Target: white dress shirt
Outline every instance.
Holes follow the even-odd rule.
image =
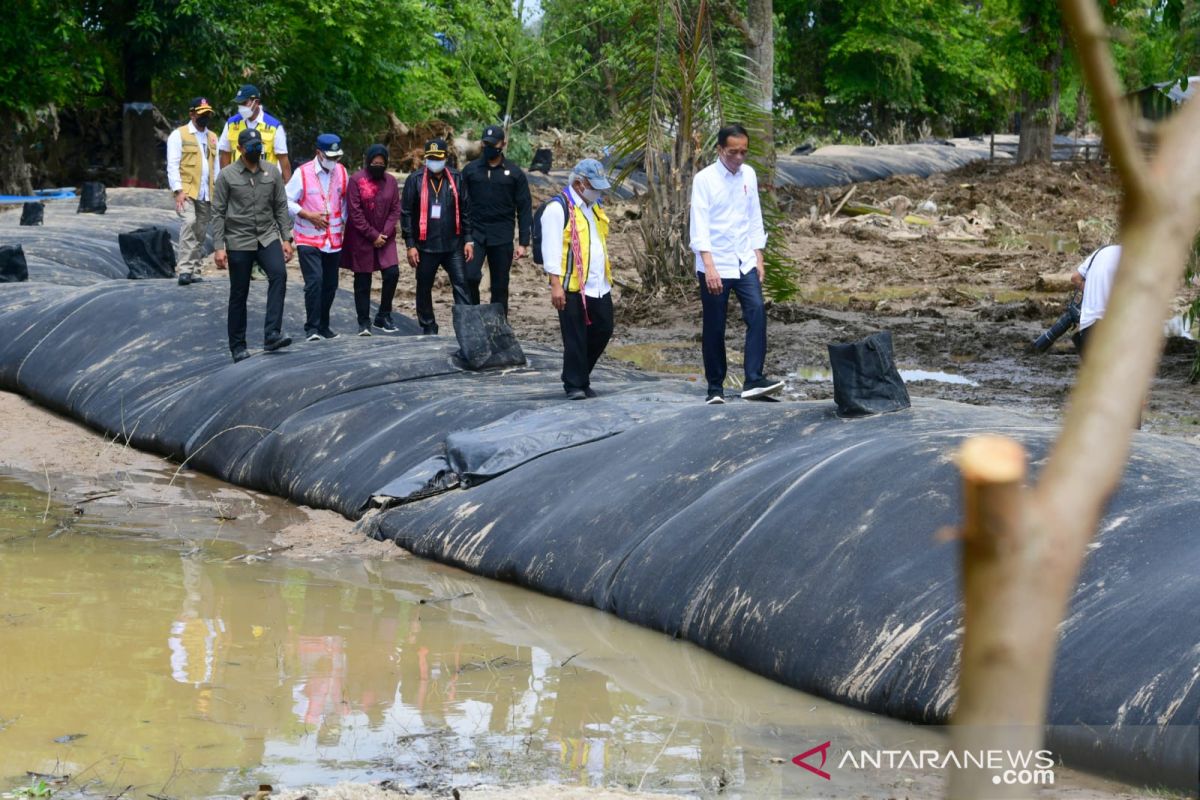
[[[1103,318],[1117,270],[1121,254],[1121,247],[1116,245],[1102,247],[1078,266],[1077,271],[1085,280],[1079,325],[1081,332]]]
[[[288,148],[286,134],[284,127],[281,123],[276,130],[273,146],[274,152],[276,156],[288,154]],[[227,121],[218,139],[218,150],[224,152],[236,152],[236,147],[231,145],[228,135],[229,126]],[[260,106],[259,113],[255,119],[247,121],[247,128],[256,128],[266,114],[265,107]]]
[[[167,172],[169,187],[173,192],[182,189],[182,182],[180,174],[180,164],[182,153],[182,139],[179,129],[175,128],[170,134],[167,141]],[[197,199],[203,202],[210,202],[209,189],[209,159],[207,149],[208,145],[207,130],[201,133],[190,120],[187,126],[189,132],[195,137],[200,148],[202,167],[200,185]]]
[[[765,248],[767,238],[763,223],[756,174],[751,166],[743,164],[736,173],[731,173],[719,159],[696,174],[692,185],[690,216],[690,245],[695,254],[696,272],[703,273],[706,269],[700,253],[711,252],[713,263],[722,279],[735,279],[757,267],[756,251]]]
[[[605,270],[606,257],[605,244],[600,235],[593,210],[572,188],[568,188],[573,203],[581,209],[587,221],[590,234],[589,261],[587,280],[583,288],[585,295],[595,298],[602,297],[612,291]],[[542,213],[540,223],[541,227],[543,266],[548,274],[561,275],[563,266],[563,246],[566,223],[566,218],[562,203],[550,202]],[[565,289],[570,276],[562,281]],[[584,231],[579,231],[581,237]]]

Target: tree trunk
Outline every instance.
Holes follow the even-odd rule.
[[[773,201],[775,189],[775,170],[776,160],[773,123],[774,64],[773,0],[748,0],[747,24],[750,31],[750,40],[747,54],[753,66],[754,82],[750,89],[763,116],[762,121],[762,131],[764,154],[763,165],[765,174],[760,177],[760,185]]]
[[[1026,163],[1033,161],[1050,162],[1052,155],[1053,136],[1057,126],[1060,88],[1059,75],[1065,43],[1061,33],[1040,66],[1048,81],[1044,92],[1026,93],[1024,99],[1017,162]]]
[[[0,194],[30,195],[32,190],[28,165],[25,160],[22,138],[16,132],[20,130],[17,120],[11,114],[3,113],[0,117],[0,130],[10,131],[10,135],[0,138]]]
[[[1089,97],[1085,87],[1081,85],[1077,92],[1076,103],[1076,111],[1074,125],[1074,136],[1078,138],[1087,135],[1087,128],[1090,116],[1090,106]]]
[[[143,188],[158,188],[160,163],[159,143],[152,100],[152,85],[148,61],[130,46],[126,51],[124,66],[124,103],[122,119],[123,173],[122,185]]]

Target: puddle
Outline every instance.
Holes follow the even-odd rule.
[[[258,514],[220,521],[204,514],[167,516],[161,508],[93,504],[82,517],[21,481],[0,474],[0,791],[30,786],[26,772],[73,776],[63,792],[177,798],[242,793],[264,783],[280,786],[392,780],[398,787],[433,788],[549,781],[582,786],[621,786],[701,797],[746,798],[810,796],[813,786],[790,758],[828,739],[864,746],[929,747],[945,742],[938,733],[832,704],[755,676],[694,647],[595,611],[414,558],[391,560],[335,559],[317,563],[252,558],[292,506],[266,498]],[[941,774],[840,775],[837,795],[885,799],[901,784],[911,796],[941,796]],[[1058,773],[1058,785],[1115,786],[1090,777]]]
[[[912,369],[900,369],[899,374],[906,383],[915,383],[925,381],[930,381],[948,384],[971,386],[979,386],[977,382],[963,376],[947,372]],[[828,370],[805,368],[801,368],[788,373],[787,378],[792,381],[827,382],[832,381],[832,373]]]

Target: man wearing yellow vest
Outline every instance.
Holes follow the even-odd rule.
[[[298,168],[286,185],[289,210],[293,218],[295,242],[304,283],[306,318],[304,330],[307,341],[314,342],[339,336],[330,328],[330,311],[338,286],[338,274],[346,222],[348,177],[346,168],[339,163],[343,153],[340,137],[327,133],[317,136],[315,157]]]
[[[286,133],[281,122],[266,112],[262,104],[258,88],[250,83],[242,86],[232,102],[238,104],[238,112],[228,119],[219,139],[220,163],[222,169],[231,163],[236,142],[241,131],[247,128],[258,130],[264,147],[263,160],[279,167],[285,183],[291,178],[292,170],[288,156],[288,147]]]
[[[596,397],[597,393],[590,386],[590,374],[613,333],[612,276],[606,241],[610,222],[598,202],[611,185],[602,164],[595,159],[584,159],[575,166],[570,175],[567,188],[544,205],[540,217],[541,262],[549,277],[552,304],[558,312],[564,348],[562,379],[567,398],[573,400]]]
[[[173,131],[167,139],[167,171],[169,187],[173,191],[176,211],[183,219],[179,237],[178,285],[187,285],[201,280],[203,246],[206,233],[212,214],[212,199],[216,175],[217,135],[208,128],[214,111],[206,98],[196,97],[189,104],[189,122]]]

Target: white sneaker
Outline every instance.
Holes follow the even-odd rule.
[[[743,388],[741,395],[742,399],[756,399],[772,395],[777,394],[784,388],[784,381],[777,381],[764,378],[760,379],[746,383]]]

